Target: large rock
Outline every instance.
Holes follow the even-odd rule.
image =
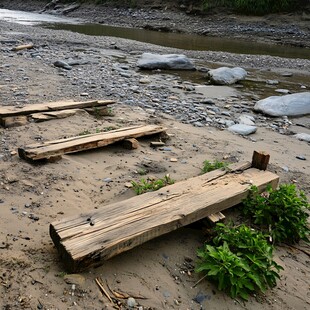
[[[141,57],[138,61],[137,64],[139,68],[144,69],[152,70],[155,69],[160,69],[181,70],[195,70],[194,66],[189,59],[185,55],[171,54],[162,55],[149,53],[143,53]]]
[[[259,101],[255,104],[254,109],[255,110],[271,116],[293,116],[310,114],[310,92],[305,92],[301,93],[298,93],[281,96],[272,96]]]
[[[298,139],[302,141],[305,141],[310,143],[310,134],[304,133],[300,133],[293,135]]]
[[[220,67],[220,68],[212,70],[211,69],[208,73],[211,83],[219,85],[230,85],[235,83],[246,78],[247,72],[242,68],[238,67],[232,68],[224,67]]]

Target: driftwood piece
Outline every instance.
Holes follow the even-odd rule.
[[[73,109],[81,109],[93,107],[98,107],[116,103],[116,100],[93,100],[89,101],[78,102],[70,101],[63,101],[40,104],[27,105],[21,108],[13,107],[0,107],[0,118],[12,116],[23,115],[27,115],[35,113],[40,113],[42,112],[55,111]]]
[[[18,151],[20,157],[24,159],[34,161],[34,160],[47,159],[51,157],[93,149],[102,147],[120,141],[131,138],[136,138],[144,136],[157,134],[166,130],[163,127],[154,125],[148,125],[146,126],[138,126],[118,129],[102,133],[92,134],[57,140],[34,144],[19,148]]]
[[[23,45],[20,45],[13,48],[12,47],[12,51],[18,51],[26,49],[31,49],[35,46],[32,44],[27,44]]]
[[[92,265],[102,264],[106,260],[118,254],[133,248],[147,241],[181,227],[202,219],[211,214],[216,213],[240,203],[247,195],[251,184],[256,185],[260,191],[264,190],[269,183],[274,189],[278,183],[278,176],[268,171],[263,171],[252,168],[246,170],[241,173],[233,173],[250,167],[250,163],[231,165],[230,169],[213,171],[200,176],[165,187],[157,191],[140,195],[124,201],[107,205],[96,211],[59,220],[50,224],[50,235],[68,271],[73,272],[80,271]]]
[[[252,163],[252,167],[255,168],[262,170],[266,170],[269,162],[270,156],[268,153],[261,151],[262,152],[255,151],[253,152]]]
[[[7,128],[22,126],[28,124],[28,121],[27,116],[20,115],[22,116],[16,116],[0,118],[0,123],[2,127]]]

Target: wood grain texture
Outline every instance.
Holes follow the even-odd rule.
[[[0,107],[0,118],[4,117],[13,116],[24,115],[28,115],[34,113],[53,111],[72,109],[80,109],[94,107],[98,107],[116,103],[116,100],[93,100],[89,101],[84,101],[80,102],[66,101],[53,102],[41,104],[34,104],[25,106],[20,108],[14,107]]]
[[[251,184],[256,185],[261,191],[269,184],[275,188],[278,183],[278,176],[270,172],[251,168],[239,174],[233,172],[239,169],[237,164],[231,171],[219,170],[165,187],[155,192],[148,193],[120,202],[101,207],[98,211],[63,219],[50,224],[50,235],[63,260],[68,271],[73,272],[82,270],[91,265],[100,264],[105,260],[130,249],[149,240],[206,217],[211,214],[222,211],[239,203],[246,197]],[[247,163],[247,168],[251,164]]]
[[[101,147],[120,141],[131,138],[136,138],[144,136],[157,134],[165,131],[164,127],[153,125],[148,125],[144,126],[140,126],[128,127],[97,134],[91,134],[63,139],[44,142],[45,143],[38,143],[19,148],[18,151],[20,157],[27,160],[34,160],[47,159],[51,157],[88,150]]]

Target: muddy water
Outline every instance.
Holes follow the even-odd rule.
[[[241,54],[247,54],[268,55],[289,58],[293,58],[310,59],[310,50],[303,48],[283,46],[278,45],[249,42],[240,40],[215,37],[210,37],[190,34],[168,33],[139,29],[116,27],[109,26],[98,24],[62,24],[58,23],[51,25],[45,25],[49,28],[60,30],[67,30],[94,36],[109,36],[129,39],[169,47],[178,48],[186,50],[219,51]]]
[[[289,58],[293,58],[310,59],[310,53],[309,49],[276,45],[264,44],[252,42],[247,42],[240,40],[215,37],[211,37],[188,34],[170,33],[166,33],[141,29],[115,27],[98,24],[82,24],[76,19],[53,15],[0,9],[0,20],[4,20],[17,23],[32,25],[40,25],[57,30],[66,30],[96,36],[108,36],[124,38],[168,47],[172,47],[187,50],[193,50],[216,51],[230,52],[240,54],[252,54],[277,56]]]

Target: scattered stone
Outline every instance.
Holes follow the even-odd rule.
[[[281,167],[283,171],[287,173],[288,171],[289,173],[289,168],[286,166],[282,166],[284,167]]]
[[[266,84],[271,85],[275,85],[279,84],[279,81],[277,80],[266,80]]]
[[[143,53],[141,57],[138,61],[137,66],[141,69],[153,70],[154,69],[159,69],[182,70],[195,70],[195,67],[187,57],[187,56],[180,54],[181,55],[175,54],[168,54],[164,55],[148,53]]]
[[[290,116],[305,115],[310,114],[310,92],[301,92],[303,93],[298,93],[281,96],[272,96],[259,101],[254,105],[254,110],[272,116]]]
[[[126,188],[132,188],[133,187],[132,183],[128,182],[126,182],[125,185]]]
[[[178,162],[178,159],[176,158],[170,158],[170,162]]]
[[[292,93],[288,90],[286,89],[277,89],[274,91],[280,93],[285,94],[289,94]]]
[[[302,141],[310,142],[310,134],[304,133],[299,133],[293,136]]]
[[[293,76],[293,73],[287,72],[286,73],[282,73],[282,76],[285,77],[289,77]]]
[[[297,155],[296,158],[300,160],[306,160],[306,157],[302,155]]]
[[[250,126],[254,126],[255,124],[255,118],[253,116],[249,115],[242,115],[240,116],[239,116],[238,120],[239,124],[249,125]]]
[[[55,67],[63,68],[67,70],[71,70],[72,68],[72,66],[71,66],[66,62],[58,60],[53,63]]]
[[[129,297],[127,300],[127,304],[129,308],[133,308],[137,306],[137,302],[136,301],[133,297]]]
[[[102,180],[107,183],[109,183],[114,181],[110,178],[106,178]]]
[[[64,281],[68,284],[73,284],[81,286],[84,285],[85,281],[85,279],[82,275],[78,274],[68,274],[64,276]]]
[[[257,127],[256,126],[252,126],[241,124],[236,124],[231,126],[227,129],[230,131],[244,136],[249,135],[256,132],[257,131]]]
[[[244,80],[247,74],[247,72],[242,68],[238,67],[232,68],[224,67],[220,67],[220,68],[212,70],[211,69],[208,73],[211,83],[218,85],[230,85],[235,83],[241,80]]]

